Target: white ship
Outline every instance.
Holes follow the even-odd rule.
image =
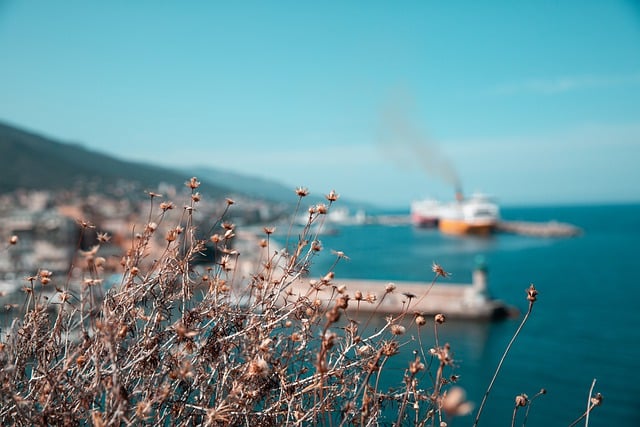
[[[440,217],[438,223],[438,227],[441,232],[448,234],[477,234],[486,235],[492,233],[496,227],[500,217],[499,207],[488,195],[476,193],[466,200],[462,197],[461,193],[458,193],[457,200],[444,206],[440,211]]]
[[[420,227],[438,227],[441,232],[448,234],[488,234],[494,231],[500,216],[498,205],[488,195],[477,193],[468,198],[464,198],[461,192],[456,192],[456,201],[448,203],[443,203],[433,199],[427,199],[419,201],[414,201],[411,205],[411,220],[414,225]]]

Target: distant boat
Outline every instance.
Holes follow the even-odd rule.
[[[500,213],[498,205],[488,196],[484,194],[477,193],[466,199],[462,197],[461,193],[457,193],[456,201],[443,206],[440,210],[440,215],[438,223],[438,227],[441,232],[447,234],[455,234],[459,235],[468,234],[488,235],[495,230],[500,217]]]
[[[314,233],[329,235],[339,234],[339,226],[347,226],[362,225],[367,223],[367,216],[364,210],[359,209],[353,215],[347,207],[332,207],[328,212],[325,217],[314,222]],[[303,213],[294,218],[294,223],[300,226],[306,226],[309,222],[311,216],[307,213]]]
[[[410,212],[411,216],[411,221],[414,226],[421,227],[437,227],[440,216],[440,211],[443,205],[442,203],[435,199],[425,199],[411,202],[411,208]]]
[[[345,207],[332,207],[327,216],[327,222],[338,225],[363,225],[366,221],[366,214],[364,210],[357,210],[355,214],[352,215],[349,209]]]

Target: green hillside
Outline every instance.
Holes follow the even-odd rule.
[[[181,172],[141,163],[127,161],[89,150],[79,145],[63,143],[50,138],[9,125],[0,123],[0,194],[20,189],[42,189],[57,190],[74,188],[84,190],[95,187],[107,192],[127,183],[133,183],[143,187],[152,189],[162,182],[181,186],[188,177]],[[213,197],[227,196],[230,190],[227,185],[213,184],[203,181],[201,191]]]

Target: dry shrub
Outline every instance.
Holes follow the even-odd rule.
[[[195,224],[193,213],[202,196],[196,191],[199,184],[195,178],[187,182],[192,196],[174,223],[167,218],[174,205],[167,201],[154,208],[153,200],[160,196],[151,192],[149,219],[122,258],[122,282],[103,293],[100,247],[109,237],[100,233],[95,247],[80,254],[80,284],[53,278],[54,295],[45,299],[44,287],[51,287],[51,274],[41,272],[29,280],[23,315],[2,338],[0,346],[0,419],[4,424],[23,425],[224,425],[375,425],[390,413],[396,425],[440,425],[452,417],[468,413],[472,409],[461,389],[454,385],[453,353],[449,344],[439,345],[436,333],[445,316],[435,318],[436,346],[415,353],[393,393],[378,387],[387,360],[398,354],[409,340],[406,331],[426,325],[425,316],[405,313],[389,318],[376,331],[352,317],[349,304],[375,303],[375,296],[350,293],[335,284],[332,270],[311,283],[306,293],[291,293],[291,284],[305,275],[315,254],[322,250],[314,231],[338,197],[333,191],[327,197],[328,203],[310,207],[307,224],[290,246],[290,230],[284,248],[273,250],[272,228],[264,228],[264,239],[257,239],[248,253],[240,254],[234,245],[239,229],[224,218],[233,201],[227,200],[225,213],[211,224]],[[214,245],[218,256],[209,268],[196,268],[193,261],[207,244]],[[320,291],[333,295],[328,305],[317,302]],[[308,192],[300,187],[294,217]],[[252,274],[245,278],[241,273],[243,263],[253,265]],[[212,230],[208,240],[198,239],[196,230]],[[434,264],[435,279],[445,271]],[[336,263],[346,256],[338,251]],[[80,222],[84,230],[92,225]]]

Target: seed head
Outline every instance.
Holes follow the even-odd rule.
[[[602,404],[603,398],[602,394],[600,393],[596,393],[590,400],[593,406],[599,406]]]
[[[385,288],[385,292],[387,293],[391,293],[392,292],[396,289],[396,285],[393,283],[388,283]]]
[[[52,272],[48,270],[40,270],[39,273],[39,279],[42,284],[43,285],[47,285],[51,280]]]
[[[527,291],[527,300],[531,302],[532,303],[536,301],[538,292],[533,284],[531,284]]]
[[[339,194],[336,193],[335,190],[331,190],[330,193],[325,196],[328,201],[333,202],[337,201],[339,198]]]
[[[403,295],[411,301],[414,298],[416,298],[416,295],[412,293],[408,292],[403,292],[402,295]]]
[[[186,181],[186,186],[193,190],[199,187],[201,183],[198,181],[196,177],[192,177],[187,183]]]
[[[395,341],[389,341],[383,343],[381,351],[383,355],[387,356],[388,357],[392,356],[398,353],[399,344]]]
[[[356,349],[357,354],[359,355],[363,355],[367,354],[371,352],[372,348],[371,346],[367,344],[363,344]]]
[[[336,255],[338,259],[344,259],[349,260],[349,258],[343,251],[335,250],[331,250],[332,254]]]
[[[440,266],[440,265],[434,262],[433,262],[432,266],[432,270],[436,275],[436,277],[439,276],[446,278],[451,274],[447,272]]]
[[[176,206],[171,202],[162,202],[160,205],[160,209],[164,212],[165,212],[174,208]]]
[[[169,230],[166,235],[165,239],[169,242],[175,241],[176,240],[178,235],[182,233],[184,229],[180,226],[176,226],[175,228]]]
[[[349,295],[341,295],[336,301],[336,307],[338,307],[340,309],[346,309],[348,306]]]
[[[397,324],[393,324],[390,328],[392,334],[395,335],[402,335],[406,332],[406,328],[404,326]]]
[[[523,407],[527,405],[529,401],[528,398],[529,397],[525,394],[523,393],[515,397],[515,403],[516,407]]]
[[[263,229],[265,233],[265,234],[270,235],[274,233],[275,229],[275,227],[264,227]]]
[[[440,313],[439,313],[434,316],[434,321],[438,324],[442,324],[444,323],[446,319],[444,314]]]
[[[94,225],[90,222],[86,220],[80,219],[78,219],[77,222],[80,226],[82,228],[95,228],[95,225]]]
[[[12,245],[16,245],[18,243],[19,239],[17,235],[12,235],[9,239],[9,244]]]
[[[415,360],[410,363],[409,370],[412,375],[416,374],[420,371],[424,370],[425,366],[422,362],[421,364],[420,358],[417,356]]]
[[[297,187],[295,191],[296,194],[300,197],[306,197],[309,193],[308,189],[304,187]]]
[[[444,347],[439,347],[435,349],[433,349],[433,354],[437,356],[440,361],[441,362],[447,365],[451,365],[453,362],[453,360],[451,352],[451,347],[449,343],[445,343]]]
[[[415,323],[419,326],[424,326],[426,323],[426,318],[422,315],[417,315],[415,319]]]
[[[100,243],[107,243],[111,238],[112,237],[107,234],[109,233],[104,232],[101,232],[97,233],[97,238]]]
[[[59,297],[61,302],[64,302],[62,303],[69,301],[71,298],[71,294],[68,292],[60,292]]]
[[[321,280],[325,284],[330,282],[335,277],[335,273],[332,271],[328,272]]]

